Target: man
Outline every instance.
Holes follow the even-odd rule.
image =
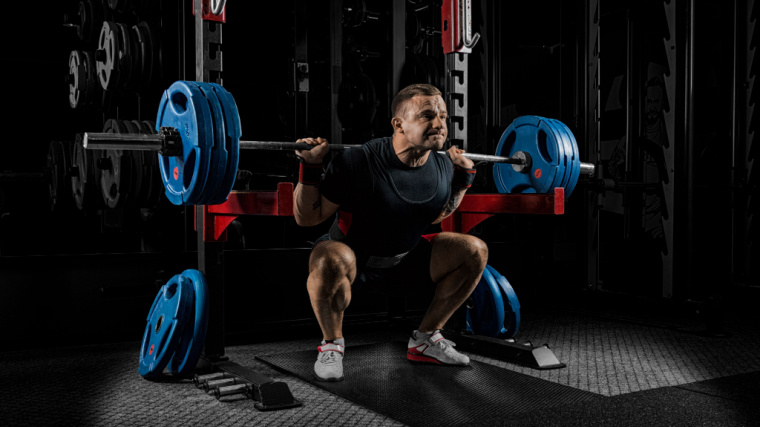
[[[315,147],[310,150],[296,151],[302,162],[301,171],[294,195],[294,214],[298,225],[316,225],[339,212],[330,231],[315,243],[309,262],[308,290],[313,308],[323,333],[323,340],[315,367],[317,378],[327,381],[342,381],[345,341],[342,334],[343,314],[350,302],[353,291],[368,289],[386,292],[405,292],[414,287],[434,289],[434,297],[420,325],[409,340],[407,358],[414,362],[464,366],[469,364],[469,358],[455,350],[452,343],[441,335],[440,330],[455,311],[469,296],[477,284],[486,265],[488,253],[486,244],[473,236],[455,233],[422,234],[431,223],[437,223],[454,212],[474,178],[473,162],[462,155],[464,151],[455,147],[448,150],[448,156],[438,154],[447,137],[447,110],[440,91],[431,85],[417,84],[405,88],[396,95],[391,105],[393,136],[369,141],[360,148],[344,150],[333,159],[322,178],[322,159],[329,149],[326,139],[299,139]]]

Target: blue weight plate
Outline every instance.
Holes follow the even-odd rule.
[[[529,153],[532,159],[532,169],[527,173],[516,172],[510,164],[496,163],[493,167],[493,176],[498,190],[502,193],[546,193],[552,190],[552,185],[557,175],[559,163],[559,143],[547,121],[539,116],[523,116],[514,120],[502,135],[496,150],[496,155],[508,157],[512,157],[518,151]]]
[[[499,286],[490,271],[486,269],[483,273],[482,277],[471,296],[473,299],[473,308],[467,310],[467,329],[477,334],[492,337],[496,337],[503,325],[504,321],[504,304]]]
[[[140,351],[138,372],[145,378],[154,378],[160,376],[165,368],[172,358],[176,350],[186,323],[192,312],[194,301],[192,285],[180,280],[181,275],[175,275],[161,289],[155,299],[147,318],[147,323]]]
[[[568,154],[571,152],[571,147],[568,146],[556,125],[552,119],[542,118],[542,119],[547,121],[548,126],[553,130],[553,134],[558,143],[558,169],[550,191],[557,187],[564,187],[565,180],[569,177],[570,169],[569,165],[570,161]]]
[[[159,156],[159,164],[167,198],[175,205],[195,205],[203,194],[210,165],[209,151],[213,148],[213,121],[208,102],[198,87],[189,82],[177,81],[165,91],[159,107],[156,122],[156,129],[167,126],[177,129],[181,135],[183,150],[181,156]]]
[[[203,275],[199,270],[189,269],[182,273],[179,280],[186,281],[194,290],[194,307],[193,314],[186,323],[181,339],[173,356],[168,365],[168,369],[173,375],[186,376],[192,373],[201,355],[206,338],[209,312],[208,293],[207,285]]]
[[[497,336],[499,338],[511,338],[515,336],[519,329],[521,320],[520,309],[520,304],[516,294],[507,279],[492,267],[489,265],[485,268],[491,272],[500,288],[504,304],[504,323]]]
[[[229,194],[233,187],[237,173],[239,156],[239,142],[241,135],[241,127],[239,113],[233,96],[225,89],[222,86],[215,83],[209,83],[218,97],[221,105],[225,121],[225,129],[226,133],[225,148],[228,153],[227,169],[218,193],[208,204],[217,204],[222,203],[227,200]]]
[[[575,151],[573,148],[571,139],[567,137],[563,123],[555,119],[548,119],[557,130],[561,140],[566,148],[567,158],[566,157],[567,164],[565,177],[561,186],[566,190],[573,173],[573,160],[575,156]],[[566,199],[567,197],[567,190],[566,192]]]
[[[568,142],[573,152],[571,172],[565,187],[565,198],[567,199],[572,193],[577,183],[581,171],[580,168],[580,164],[579,151],[576,139],[570,129],[565,124],[558,120],[552,119],[555,123],[560,132]]]
[[[214,198],[222,184],[227,170],[228,156],[228,152],[225,146],[226,140],[226,125],[219,99],[209,83],[201,82],[193,82],[201,91],[208,101],[210,110],[212,114],[214,134],[214,143],[213,147],[210,151],[210,167],[206,185],[202,196],[197,204],[209,204]]]

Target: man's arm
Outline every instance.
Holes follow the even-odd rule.
[[[437,219],[433,223],[439,223],[444,219],[452,214],[459,206],[468,188],[470,187],[475,175],[474,163],[469,159],[462,155],[465,151],[453,146],[448,150],[448,154],[454,165],[454,177],[452,183],[451,195]]]
[[[296,186],[294,192],[294,214],[297,224],[303,226],[312,226],[320,224],[335,213],[338,209],[339,205],[332,203],[321,194],[317,185],[305,185],[299,182]]]
[[[457,188],[459,189],[452,188],[452,194],[448,202],[447,202],[438,218],[432,223],[436,224],[439,223],[446,218],[452,214],[457,209],[463,198],[468,188],[464,187],[465,188]]]
[[[306,138],[297,140],[315,146],[310,150],[304,150],[296,151],[297,156],[302,160],[299,177],[299,181],[294,190],[294,216],[297,224],[303,226],[312,226],[320,224],[335,213],[340,206],[323,197],[318,186],[322,170],[322,159],[329,150],[327,142],[324,138]]]

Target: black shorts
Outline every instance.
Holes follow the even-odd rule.
[[[438,234],[423,236],[413,250],[407,253],[399,263],[390,267],[378,268],[366,266],[370,258],[357,254],[357,274],[352,286],[352,292],[362,293],[367,292],[403,296],[421,295],[433,293],[436,285],[430,276],[430,268],[432,248],[432,242]],[[323,241],[330,240],[329,235],[325,234],[315,241],[314,247]]]

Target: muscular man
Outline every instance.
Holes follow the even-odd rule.
[[[302,161],[299,182],[295,189],[294,210],[297,223],[305,226],[316,225],[335,215],[335,220],[329,233],[316,241],[310,257],[307,286],[312,306],[324,336],[314,368],[317,378],[328,381],[342,381],[345,342],[342,332],[343,313],[351,301],[352,292],[367,289],[388,292],[400,292],[428,287],[435,295],[421,323],[409,339],[407,357],[410,361],[448,365],[469,365],[469,358],[453,349],[454,344],[442,336],[440,330],[453,313],[468,297],[478,283],[487,261],[488,251],[484,242],[473,236],[447,232],[431,235],[422,235],[430,224],[439,222],[455,211],[475,176],[474,163],[462,155],[463,151],[455,147],[448,150],[448,156],[435,153],[442,148],[447,136],[447,110],[440,91],[431,85],[415,84],[401,90],[392,101],[392,117],[393,136],[371,140],[359,148],[344,150],[334,158],[322,176],[322,159],[330,147],[323,138],[298,140],[314,146],[311,150],[296,151]]]

